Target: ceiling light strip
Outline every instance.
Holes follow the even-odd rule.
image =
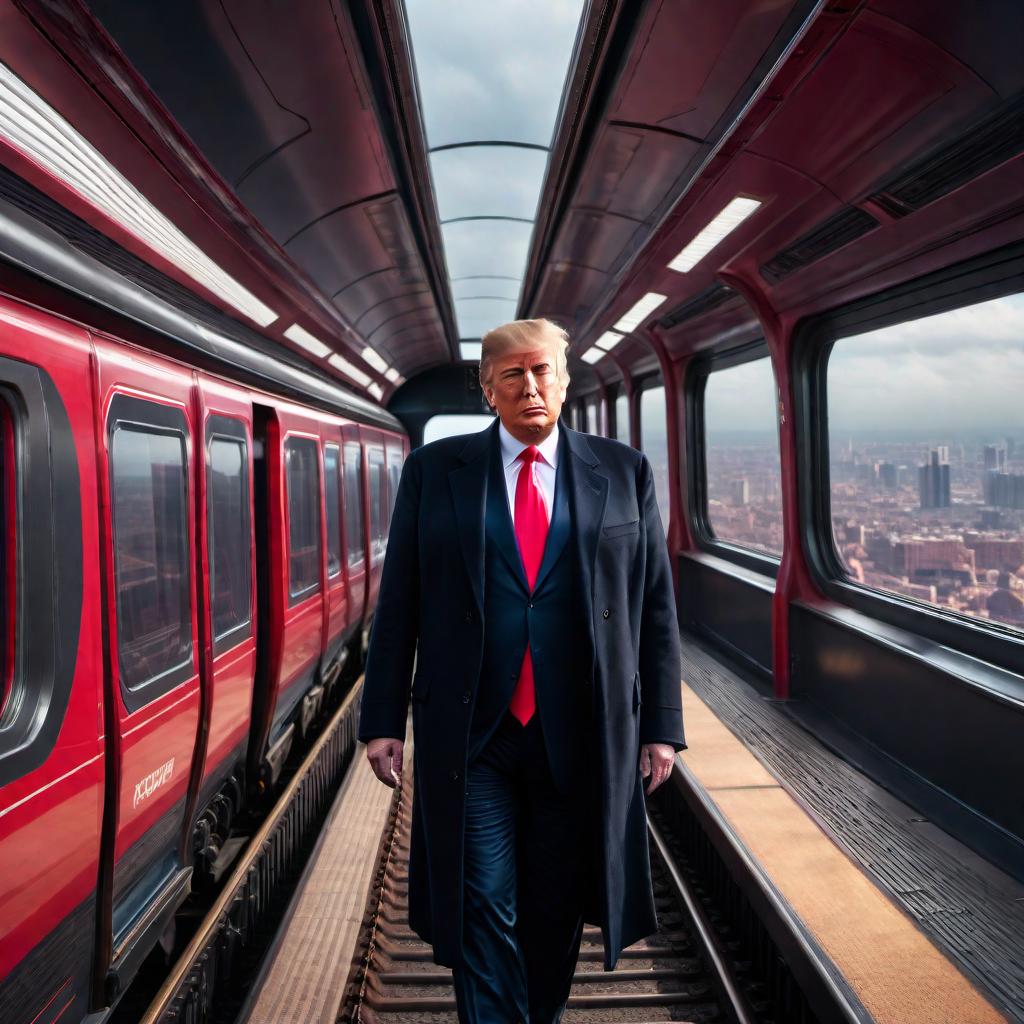
[[[362,349],[361,355],[364,360],[381,374],[385,374],[389,368],[388,364],[371,346],[367,346]]]
[[[605,352],[609,352],[622,341],[624,335],[613,330],[608,330],[595,340],[594,345],[599,349]]]
[[[658,293],[648,292],[627,311],[614,326],[615,330],[624,333],[629,333],[636,329],[656,309],[666,300],[666,296]]]
[[[328,363],[364,387],[368,387],[372,382],[372,378],[363,371],[359,369],[339,354],[333,353],[328,358]]]
[[[294,324],[284,331],[284,336],[317,358],[325,358],[332,352],[331,348],[299,325]]]
[[[758,200],[746,197],[736,197],[714,217],[668,265],[669,269],[682,273],[688,272],[719,244],[725,237],[737,228],[763,204]]]
[[[582,354],[581,359],[588,364],[594,364],[604,357],[606,353],[600,349],[593,347]]]
[[[278,319],[277,314],[214,262],[148,200],[68,122],[5,65],[0,62],[0,137],[61,181],[156,253],[236,310],[264,328]]]

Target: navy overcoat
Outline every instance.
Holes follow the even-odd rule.
[[[462,840],[468,736],[483,647],[484,523],[490,447],[497,442],[497,423],[480,433],[443,439],[413,451],[404,466],[393,515],[370,644],[360,715],[359,739],[404,736],[411,687],[413,715],[414,798],[409,873],[409,919],[412,929],[433,946],[435,962],[454,967],[460,958],[462,939]],[[582,434],[561,425],[570,462],[570,499],[590,648],[582,653],[580,679],[565,681],[591,690],[598,760],[580,769],[594,773],[600,812],[592,835],[601,852],[586,920],[602,928],[606,970],[614,967],[621,949],[656,930],[639,751],[642,742],[666,742],[683,749],[678,628],[669,561],[649,462],[643,454],[612,439]]]

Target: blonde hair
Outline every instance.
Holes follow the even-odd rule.
[[[480,386],[487,386],[490,380],[492,360],[507,353],[536,347],[538,343],[546,340],[555,341],[555,369],[560,384],[567,385],[570,379],[567,368],[567,352],[569,341],[567,332],[555,323],[544,318],[510,321],[483,334],[479,374]]]

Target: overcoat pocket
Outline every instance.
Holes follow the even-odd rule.
[[[603,534],[606,538],[639,533],[639,519],[634,521],[607,526],[603,528]]]
[[[421,703],[426,701],[429,694],[430,686],[430,681],[429,677],[421,675],[416,675],[413,680],[411,694],[413,702]]]

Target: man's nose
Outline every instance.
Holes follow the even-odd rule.
[[[524,390],[525,394],[530,395],[537,393],[538,389],[536,378],[531,371],[527,371],[524,376]]]

